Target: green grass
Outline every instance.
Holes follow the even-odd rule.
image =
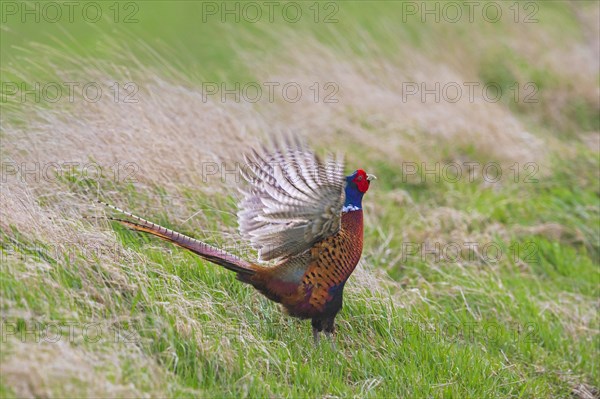
[[[187,396],[191,389],[203,396],[216,397],[314,396],[419,397],[560,397],[570,395],[575,380],[598,386],[596,352],[599,335],[570,330],[569,312],[591,306],[600,293],[596,242],[580,243],[558,242],[536,235],[519,237],[510,242],[497,241],[507,255],[511,244],[533,243],[535,248],[528,272],[519,271],[513,258],[505,255],[497,265],[487,265],[477,259],[462,266],[445,261],[432,265],[427,259],[409,259],[398,269],[388,270],[391,277],[404,280],[404,289],[394,288],[379,293],[360,288],[356,277],[350,280],[344,308],[337,320],[339,328],[335,349],[326,340],[314,348],[309,323],[291,320],[281,314],[277,307],[234,279],[233,275],[180,250],[113,225],[124,247],[143,256],[146,269],[143,290],[128,290],[117,284],[85,254],[66,259],[35,258],[52,266],[40,279],[20,279],[26,270],[23,264],[5,265],[1,271],[4,303],[20,304],[33,313],[54,321],[63,320],[65,311],[76,314],[79,321],[103,321],[126,316],[128,323],[111,322],[111,328],[135,332],[135,346],[167,373],[168,395]],[[412,193],[419,199],[482,213],[483,223],[526,224],[554,220],[572,228],[588,228],[595,234],[587,215],[572,210],[594,206],[595,190],[573,187],[558,167],[557,182],[545,188],[538,184],[497,192],[465,185],[449,187],[434,185]],[[110,291],[111,304],[99,314],[86,300],[74,299],[70,293],[84,290],[87,283]],[[171,302],[190,304],[188,316],[197,319],[196,330],[183,333],[178,327],[178,315],[169,311]],[[399,210],[389,206],[379,226],[400,228],[412,210]],[[564,296],[581,299],[562,313],[541,308],[540,301],[559,301]],[[138,384],[145,371],[134,364],[120,382]],[[379,244],[375,227],[367,226],[367,247]],[[235,219],[210,217],[215,226],[234,226]],[[124,185],[118,191],[135,202],[141,195]],[[385,267],[385,259],[367,257],[373,267]],[[125,275],[139,266],[125,261],[121,263]],[[417,288],[427,300],[417,300],[406,292]],[[389,245],[390,250],[401,247],[401,242],[395,239]],[[148,216],[168,223],[160,213]],[[36,254],[20,251],[28,261]],[[597,318],[589,328],[598,329]],[[45,285],[44,280],[55,282],[55,286]],[[375,190],[387,190],[385,183]],[[561,199],[561,191],[571,193]],[[444,197],[452,189],[452,197]]]
[[[105,176],[94,180],[62,175],[55,183],[55,191],[32,187],[35,205],[65,217],[44,221],[78,235],[59,245],[48,236],[20,232],[7,211],[8,225],[2,224],[2,264],[0,271],[2,330],[0,397],[17,397],[23,391],[20,382],[26,374],[32,396],[57,397],[73,396],[228,397],[409,397],[532,398],[579,397],[573,391],[583,385],[598,395],[600,263],[598,152],[581,143],[578,134],[599,129],[597,104],[571,88],[575,83],[535,61],[525,51],[498,44],[469,65],[480,82],[497,82],[507,91],[515,81],[534,82],[542,92],[542,104],[501,103],[535,135],[551,143],[534,181],[527,183],[523,162],[516,183],[509,172],[499,184],[488,184],[479,177],[472,182],[431,181],[420,167],[414,176],[403,179],[400,161],[364,151],[363,143],[339,139],[349,165],[360,159],[379,177],[365,199],[367,216],[362,273],[353,275],[346,286],[344,307],[338,317],[335,345],[326,340],[314,347],[309,322],[289,318],[275,305],[235,279],[231,273],[158,240],[130,232],[119,225],[80,218],[86,213],[63,208],[63,200],[76,196],[85,205],[99,196],[118,200],[143,217],[219,246],[232,246],[236,224],[235,194],[219,191],[208,196],[202,188],[172,182],[170,171],[164,171],[167,180],[125,184]],[[199,2],[141,2],[138,23],[126,28],[104,21],[93,26],[78,22],[71,25],[7,23],[0,55],[13,63],[2,79],[27,81],[28,59],[35,50],[28,42],[37,41],[73,55],[122,60],[110,44],[95,45],[105,39],[107,28],[120,36],[139,60],[160,70],[166,60],[192,84],[211,79],[230,81],[256,79],[257,71],[244,62],[238,47],[257,58],[278,55],[289,44],[276,33],[289,33],[284,22],[271,25],[199,23]],[[482,51],[480,43],[471,48],[470,24],[421,24],[417,19],[401,24],[396,17],[403,3],[376,2],[367,11],[361,2],[340,3],[339,23],[329,26],[304,20],[294,27],[342,55],[370,61],[375,53],[391,63],[414,50],[441,63],[450,61],[445,46],[459,43],[467,54]],[[560,43],[583,40],[583,30],[567,3],[540,3],[540,24],[530,26]],[[496,162],[474,146],[442,142],[435,150],[441,163],[456,161]],[[426,241],[443,247],[458,242],[461,251],[457,259],[405,252],[406,243],[421,245]],[[77,325],[73,340],[64,326],[59,344],[36,339],[42,325]],[[509,22],[493,25],[479,24],[478,39],[517,34]],[[500,248],[501,256],[496,261],[468,251],[463,244],[474,240]],[[564,93],[568,104],[556,118],[547,112],[556,108],[549,93]],[[103,327],[98,341],[92,342],[80,330],[91,322]],[[135,46],[138,39],[157,49],[160,58]],[[180,208],[187,216],[201,210],[199,217],[183,223],[175,215]],[[383,133],[365,119],[360,125],[375,137]],[[239,245],[232,250],[250,258],[256,254]],[[53,374],[47,379],[36,372],[39,367]],[[363,44],[365,31],[373,42],[372,48]],[[86,237],[103,245],[86,247]],[[19,156],[3,150],[3,160]],[[313,144],[321,147],[315,132]],[[60,37],[56,44],[46,37]]]

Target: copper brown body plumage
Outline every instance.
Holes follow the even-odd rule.
[[[152,234],[194,252],[205,259],[237,273],[238,279],[254,287],[268,298],[281,304],[290,316],[312,320],[313,333],[316,342],[320,331],[330,334],[335,331],[334,319],[342,306],[344,285],[360,260],[363,244],[363,222],[362,199],[374,177],[360,169],[348,176],[343,176],[343,163],[330,155],[324,162],[312,151],[298,142],[289,142],[272,150],[253,151],[247,155],[244,175],[249,184],[242,191],[243,196],[238,214],[240,232],[259,253],[257,262],[250,262],[197,240],[160,226],[115,207],[107,206],[126,215],[133,220],[115,219],[132,229]],[[275,266],[266,266],[263,261],[275,261]]]

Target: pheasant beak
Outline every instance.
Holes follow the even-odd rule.
[[[371,174],[367,174],[367,178],[366,178],[369,182],[373,180],[375,180],[378,178],[375,175]]]

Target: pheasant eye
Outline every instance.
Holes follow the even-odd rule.
[[[357,181],[361,181],[363,179],[362,175],[360,175],[357,177]]]

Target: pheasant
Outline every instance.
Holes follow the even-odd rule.
[[[344,285],[361,258],[363,243],[363,221],[362,200],[375,176],[358,169],[348,176],[343,176],[343,162],[330,154],[324,162],[311,150],[301,143],[288,141],[284,146],[278,145],[272,150],[252,151],[245,155],[246,164],[241,173],[249,184],[249,188],[241,190],[243,197],[239,205],[238,220],[240,233],[258,253],[258,262],[250,262],[198,240],[156,224],[108,204],[103,204],[135,221],[111,218],[131,229],[152,234],[195,253],[204,259],[237,273],[237,279],[252,286],[269,299],[281,304],[289,315],[302,319],[311,319],[314,340],[317,345],[321,331],[331,338],[335,330],[334,319],[342,307]],[[274,261],[274,266],[265,265],[265,261]]]

